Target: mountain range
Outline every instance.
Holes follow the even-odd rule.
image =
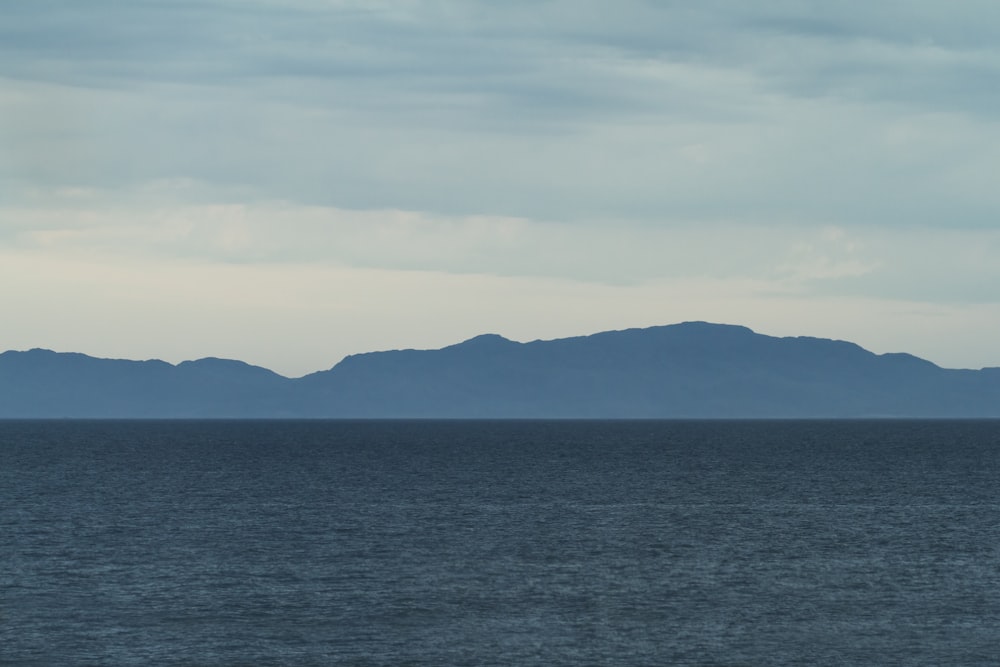
[[[914,417],[1000,417],[1000,367],[977,370],[946,369],[909,354],[875,354],[849,342],[809,337],[770,337],[741,326],[688,322],[673,325],[605,332],[587,336],[521,343],[488,333],[438,350],[397,350],[350,355],[332,368],[294,379],[239,361],[209,358],[179,363],[106,359],[39,349],[0,353],[0,418],[815,418]]]

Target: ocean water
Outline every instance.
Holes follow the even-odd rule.
[[[263,422],[0,422],[0,665],[1000,665],[1000,421],[620,422]]]

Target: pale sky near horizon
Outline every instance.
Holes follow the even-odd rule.
[[[1000,366],[1000,194],[996,174],[1000,161],[1000,4],[984,1],[698,1],[166,0],[0,1],[0,350],[39,347],[134,359],[238,358],[293,376],[328,368],[347,354],[400,347],[441,347],[488,331],[523,341],[696,320],[742,324],[762,333],[848,339],[876,352],[907,351],[948,367]]]

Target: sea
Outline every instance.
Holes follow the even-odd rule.
[[[1000,664],[1000,421],[83,421],[0,421],[0,666],[591,665],[991,665]]]

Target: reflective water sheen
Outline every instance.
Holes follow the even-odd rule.
[[[944,665],[996,665],[1000,658],[1000,422],[0,422],[0,665]]]

